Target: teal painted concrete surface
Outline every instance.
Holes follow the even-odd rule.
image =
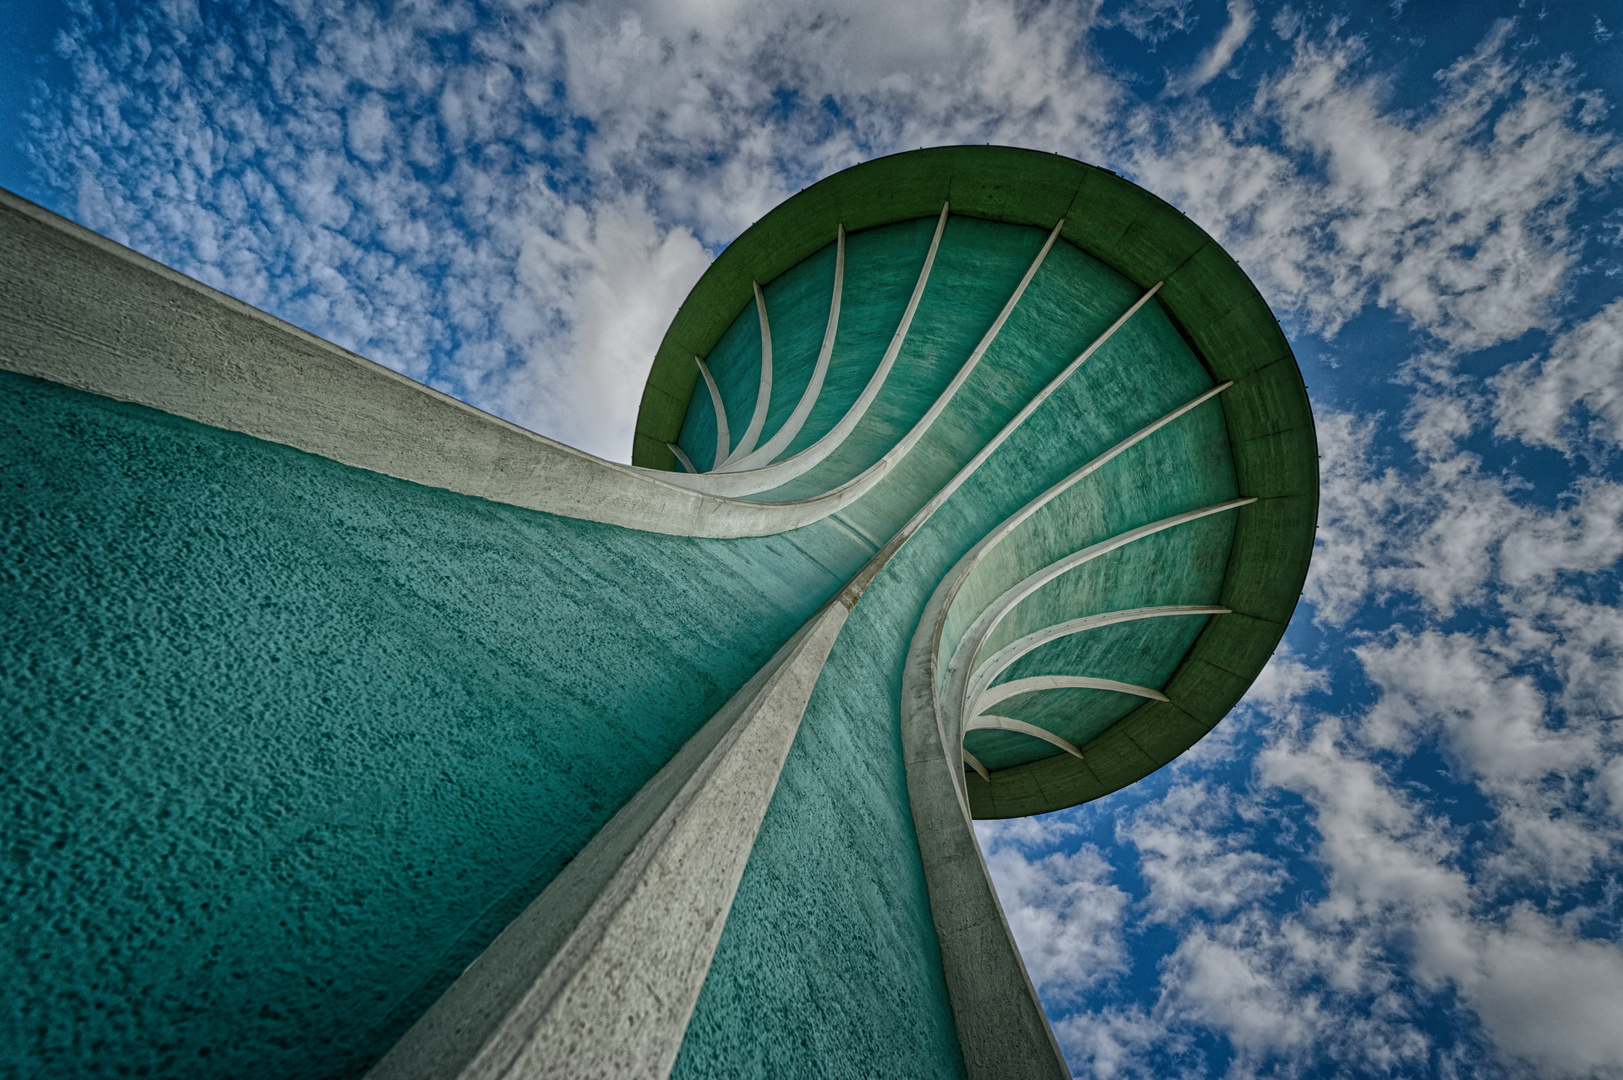
[[[563,519],[405,483],[267,443],[19,376],[0,375],[0,538],[0,685],[6,860],[0,879],[0,931],[9,978],[0,1017],[0,1076],[339,1077],[361,1074],[621,805],[847,576],[866,552],[831,525],[745,542],[691,540]]]
[[[710,1078],[950,1078],[964,1075],[908,799],[898,722],[902,667],[910,634],[933,582],[928,571],[943,558],[937,546],[906,547],[858,601],[819,679],[745,872],[674,1072],[676,1080]]]
[[[853,610],[816,687],[746,869],[675,1069],[673,1078],[943,1078],[964,1075],[908,800],[897,721],[904,640],[896,631],[910,616],[894,589],[870,590]]]
[[[738,892],[674,1075],[775,1077],[952,1076],[962,1072],[903,774],[898,718],[904,657],[924,604],[940,579],[979,538],[1035,495],[1089,459],[1212,386],[1212,378],[1157,305],[1150,304],[1029,417],[882,571],[859,600],[821,675]],[[1132,284],[1068,243],[1056,244],[1000,335],[918,450],[842,516],[884,540],[1141,294]],[[1212,401],[1165,427],[1039,511],[967,579],[943,643],[943,661],[978,610],[1015,582],[1074,550],[1152,521],[1236,496],[1237,488],[1221,402]],[[931,280],[893,378],[848,445],[807,476],[761,496],[773,500],[812,494],[855,475],[894,445],[932,404],[992,323],[1047,234],[1038,229],[956,217],[949,221]],[[988,645],[987,653],[1031,630],[1080,615],[1147,605],[1216,603],[1234,538],[1231,516],[1195,521],[1120,549],[1045,586],[1012,613]],[[1157,687],[1169,681],[1208,620],[1197,616],[1110,627],[1040,648],[1006,675],[1089,674]],[[1003,711],[1087,744],[1143,703],[1143,699],[1099,691],[1061,690],[1025,696]],[[996,769],[1033,762],[1062,751],[1029,735],[971,732],[967,745]],[[755,321],[746,311],[722,340],[727,362],[755,369],[760,352],[731,347]],[[857,234],[875,244],[897,225]],[[689,421],[709,406],[696,394]],[[824,317],[807,303],[802,318]]]

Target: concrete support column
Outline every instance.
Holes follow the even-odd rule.
[[[674,1064],[750,853],[814,685],[850,609],[844,593],[813,617],[606,826],[369,1073],[373,1080],[494,1080],[498,1078],[664,1078]]]
[[[935,654],[940,629],[956,578],[950,574],[931,598],[912,641],[905,666],[900,717],[908,792],[942,957],[944,973],[966,1069],[971,1080],[1071,1080],[1069,1072],[1016,945],[977,842],[964,790],[960,758],[961,730],[944,730],[935,688]]]

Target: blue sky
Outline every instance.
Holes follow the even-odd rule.
[[[1623,623],[1617,562],[1623,555],[1623,140],[1623,10],[1586,3],[1366,4],[1201,0],[827,2],[516,4],[50,4],[0,0],[0,184],[308,329],[541,432],[624,461],[640,387],[666,321],[716,251],[770,207],[815,179],[872,156],[922,145],[995,141],[1056,151],[1112,168],[1167,198],[1227,244],[1269,299],[1296,347],[1317,411],[1325,490],[1315,567],[1286,644],[1235,716],[1177,765],[1110,799],[1035,821],[984,825],[981,838],[1031,970],[1078,1076],[1623,1076]]]

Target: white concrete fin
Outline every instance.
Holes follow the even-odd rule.
[[[838,423],[815,443],[789,459],[746,472],[706,473],[696,477],[673,475],[670,480],[710,494],[735,497],[753,494],[780,486],[811,470],[838,449],[855,428],[878,395],[893,367],[908,333],[929,279],[948,217],[949,206],[944,203],[934,235],[907,307],[880,363],[862,393]]]
[[[950,739],[937,691],[936,662],[942,626],[958,580],[956,571],[939,581],[918,621],[904,664],[900,720],[908,793],[953,1013],[962,1044],[976,1052],[965,1059],[971,1080],[1018,1076],[1034,1080],[1069,1080],[1070,1074],[1016,946],[974,834],[964,771],[965,764],[990,783],[990,772],[962,746],[961,733]],[[903,542],[922,521],[917,517],[897,538]]]
[[[1053,230],[997,318],[951,382],[927,411],[907,434],[880,459],[862,473],[818,498],[839,497],[842,506],[860,497],[877,484],[891,468],[901,461],[924,436],[974,370],[1012,312],[1058,237],[1063,219]],[[919,513],[926,516],[940,505],[933,502]],[[758,475],[778,466],[771,467],[742,475]],[[797,455],[782,464],[786,466],[803,455]],[[683,482],[698,478],[682,477]],[[895,355],[887,354],[892,362]],[[899,340],[894,347],[900,349]]]
[[[1055,498],[1151,434],[1232,386],[1233,382],[1224,382],[1199,395],[1130,435],[1091,460],[1040,494],[989,532],[960,561],[949,575],[951,597],[955,595],[962,582],[985,557],[1020,525]],[[1159,288],[1158,283],[1026,407],[917,514],[907,530],[915,529],[949,497],[1031,413],[1040,402],[1045,399],[1111,334]]]
[[[965,730],[999,730],[1012,732],[1033,737],[1059,748],[1079,759],[1084,759],[1084,754],[1078,747],[1058,735],[1039,726],[1013,718],[985,715],[973,718],[967,725]],[[967,749],[964,756],[969,756]]]
[[[975,718],[1000,703],[1021,695],[1048,690],[1076,688],[1106,690],[1161,701],[1169,700],[1162,692],[1151,688],[1109,679],[1084,676],[1047,675],[1024,678],[989,687],[975,699],[972,708],[965,713],[971,718],[971,728]]]
[[[722,466],[750,455],[754,450],[763,428],[770,406],[773,377],[773,358],[770,325],[762,289],[758,283],[751,282],[758,314],[761,342],[761,353],[759,383],[756,404],[750,421],[738,445]]]
[[[708,388],[716,420],[716,444],[715,461],[722,462],[729,455],[730,437],[725,406],[717,384],[710,370],[702,358],[695,355],[694,359]]]
[[[1230,613],[1230,608],[1214,605],[1169,605],[1122,610],[1080,617],[1046,627],[1024,636],[1001,649],[976,668],[968,684],[965,699],[979,701],[998,677],[1018,660],[1041,646],[1061,638],[1116,624],[1158,617],[1220,615]],[[1165,700],[1164,695],[1154,692],[1160,700]]]
[[[1015,607],[1042,587],[1067,572],[1136,541],[1188,522],[1241,507],[1257,501],[1253,496],[1227,501],[1174,515],[1123,532],[1070,554],[1037,571],[1008,589],[984,609],[966,632],[955,650],[947,672],[949,686],[965,676],[993,631]],[[957,710],[963,710],[975,695],[966,691],[956,701]]]
[[[789,446],[807,421],[820,395],[829,365],[838,329],[842,297],[845,253],[845,232],[842,223],[838,226],[833,289],[825,335],[810,380],[794,410],[781,429],[764,444],[742,458],[726,464],[720,471],[730,472],[758,468],[771,463]]]
[[[698,471],[688,456],[678,444],[671,442],[665,443],[673,453],[677,460],[688,473],[697,473]]]
[[[0,189],[0,228],[9,247],[0,264],[0,290],[12,297],[12,348],[0,349],[1,368],[288,446],[371,472],[527,509],[656,533],[713,537],[763,536],[800,528],[852,503],[868,489],[855,487],[807,500],[764,504],[707,494],[680,484],[686,474],[605,460],[501,419],[301,330]],[[90,316],[110,310],[98,302],[110,291],[131,309],[165,310],[174,317],[148,321],[137,339],[117,320]],[[77,328],[71,339],[58,332],[69,325]]]

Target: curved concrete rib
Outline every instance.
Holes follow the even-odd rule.
[[[946,738],[937,699],[936,658],[946,611],[956,587],[956,575],[950,573],[938,583],[921,616],[904,664],[900,718],[907,789],[954,1019],[970,1080],[996,1080],[1016,1076],[1033,1080],[1070,1080],[1070,1075],[1014,941],[973,831],[964,779],[965,763],[989,781],[989,771],[955,739]]]
[[[1185,523],[1250,504],[1257,499],[1249,497],[1231,500],[1175,515],[1131,529],[1072,553],[1042,568],[1008,589],[984,609],[963,636],[954,652],[946,674],[947,686],[944,694],[952,711],[959,717],[974,696],[967,687],[969,672],[986,641],[1001,622],[1019,603],[1056,578],[1099,557],[1139,540]]]
[[[1161,701],[1169,700],[1164,694],[1154,689],[1109,679],[1080,676],[1035,676],[989,687],[973,700],[973,705],[965,714],[971,719],[967,727],[973,727],[976,718],[995,705],[1021,695],[1048,690],[1076,688],[1105,690]]]
[[[821,348],[811,377],[795,409],[780,430],[765,443],[744,457],[726,464],[720,471],[728,472],[745,470],[769,464],[791,444],[809,417],[820,395],[825,379],[837,334],[842,297],[845,250],[845,233],[842,223],[838,228],[834,280],[829,315]]]
[[[676,443],[666,443],[667,448],[670,449],[678,461],[688,473],[697,473],[697,470],[691,460],[681,448]]]
[[[949,206],[944,203],[934,236],[907,307],[880,363],[862,393],[838,423],[815,443],[791,458],[747,472],[705,473],[698,476],[673,476],[674,482],[709,494],[732,497],[754,494],[780,486],[800,476],[822,462],[844,443],[878,395],[893,367],[908,333],[927,284],[947,221]]]
[[[1227,614],[1231,609],[1215,605],[1171,605],[1130,609],[1081,617],[1052,625],[1026,635],[1001,649],[976,668],[965,696],[970,700],[981,701],[994,680],[1018,660],[1041,646],[1064,637],[1111,625],[1150,618],[1195,615],[1205,616]],[[1146,696],[1167,700],[1160,692],[1150,691]],[[1019,680],[1006,685],[1013,686],[1026,680]]]
[[[703,359],[695,355],[694,360],[707,386],[716,420],[716,442],[715,461],[722,461],[728,456],[730,447],[730,435],[725,406],[717,384],[711,372]]]
[[[761,342],[761,359],[757,401],[750,421],[738,445],[722,464],[744,458],[753,452],[762,431],[770,405],[773,377],[773,361],[771,332],[763,292],[759,284],[751,282],[758,313]]]
[[[968,724],[965,730],[1001,730],[1031,736],[1063,750],[1079,759],[1084,759],[1084,754],[1078,747],[1054,733],[1031,723],[1008,717],[983,715],[972,719]],[[989,773],[978,770],[984,779],[989,782]]]
[[[777,534],[817,522],[861,497],[878,478],[794,503],[759,503],[705,494],[680,485],[685,475],[610,462],[517,426],[320,339],[0,189],[0,290],[11,298],[0,333],[0,368],[288,446],[354,467],[523,508],[664,534],[727,538]],[[142,318],[136,334],[129,313],[155,310],[172,313],[163,320]]]
[[[1017,527],[1062,493],[1156,431],[1231,387],[1233,382],[1224,382],[1201,394],[1123,439],[1044,491],[984,536],[960,561],[948,576],[952,596],[978,564]],[[969,474],[991,454],[1034,409],[1036,403],[1046,399],[1061,382],[1159,288],[1159,282],[1041,393],[1033,404],[1028,404],[970,464],[955,477],[937,498],[942,500],[966,480]]]

